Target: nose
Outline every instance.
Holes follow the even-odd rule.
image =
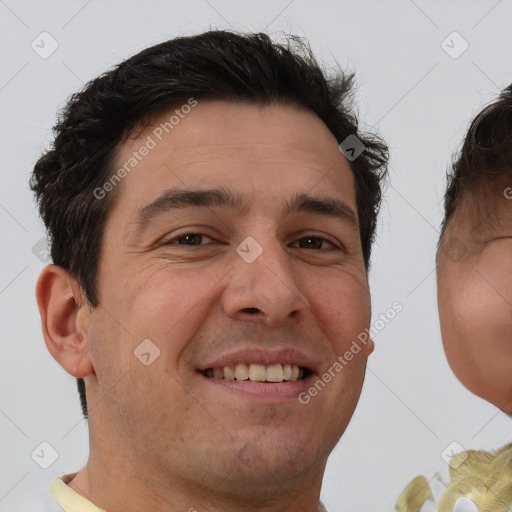
[[[222,306],[227,316],[234,319],[261,322],[268,326],[275,326],[290,318],[299,318],[301,311],[309,309],[309,303],[306,297],[297,286],[296,277],[290,262],[290,257],[278,241],[267,236],[266,241],[261,244],[263,251],[254,261],[248,262],[235,252],[233,256],[234,260],[228,283],[222,297]]]

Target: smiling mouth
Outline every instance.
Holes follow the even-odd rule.
[[[292,364],[275,364],[271,365],[253,364],[242,364],[234,366],[229,366],[210,368],[200,372],[206,377],[214,379],[259,382],[264,382],[277,384],[283,382],[305,380],[312,372],[307,368]]]

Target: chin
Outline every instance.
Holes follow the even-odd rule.
[[[470,392],[488,402],[496,407],[506,414],[510,416],[512,415],[512,391],[509,393],[505,393],[503,388],[497,388],[495,383],[486,385],[485,383],[481,383],[478,385],[472,382],[466,383],[461,380],[464,385]]]
[[[271,432],[268,437],[246,442],[243,447],[236,451],[236,455],[239,477],[253,481],[267,481],[272,478],[280,482],[292,481],[316,469],[320,465],[326,461],[320,452],[321,447],[314,446],[310,439],[303,439],[301,435],[294,438],[291,432],[286,439],[268,439],[273,436]]]
[[[499,401],[497,400],[487,400],[491,403],[497,407],[503,412],[508,415],[512,417],[512,395],[509,394],[508,396],[502,396]]]

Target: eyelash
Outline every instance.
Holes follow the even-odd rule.
[[[213,238],[207,235],[197,232],[191,231],[189,232],[185,232],[178,235],[162,244],[163,245],[179,245],[183,247],[199,247],[210,244],[201,244],[197,245],[193,244],[190,245],[186,244],[179,244],[174,242],[189,235],[196,235],[209,238],[213,240]],[[316,239],[324,241],[328,243],[335,249],[339,250],[340,248],[335,244],[329,240],[327,238],[315,235],[308,235],[297,239],[296,243],[301,240],[308,239]],[[321,249],[304,248],[311,250],[323,250]]]

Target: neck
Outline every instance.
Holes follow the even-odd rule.
[[[290,512],[299,509],[305,512],[317,512],[319,508],[319,496],[326,460],[317,467],[301,475],[286,481],[279,481],[270,474],[266,482],[256,476],[257,483],[240,482],[237,478],[237,471],[227,472],[223,482],[209,482],[207,478],[193,480],[158,468],[137,455],[133,455],[134,451],[128,446],[117,446],[113,449],[103,449],[92,438],[90,456],[86,465],[68,485],[76,492],[89,500],[97,506],[109,512],[134,512],[142,510],[151,510],[155,512],[195,512],[199,511],[218,512]],[[128,457],[117,454],[133,454]]]
[[[280,497],[267,497],[266,489],[260,489],[260,496],[236,494],[226,495],[219,493],[206,496],[203,488],[198,488],[194,491],[169,483],[164,487],[154,481],[145,478],[140,474],[135,478],[129,478],[127,474],[117,471],[113,474],[107,471],[100,472],[90,457],[87,464],[68,484],[74,491],[86,498],[97,506],[109,512],[133,512],[143,510],[151,510],[155,512],[195,512],[199,511],[218,512],[294,512],[298,509],[304,512],[319,512],[319,488],[291,494],[283,485]]]

